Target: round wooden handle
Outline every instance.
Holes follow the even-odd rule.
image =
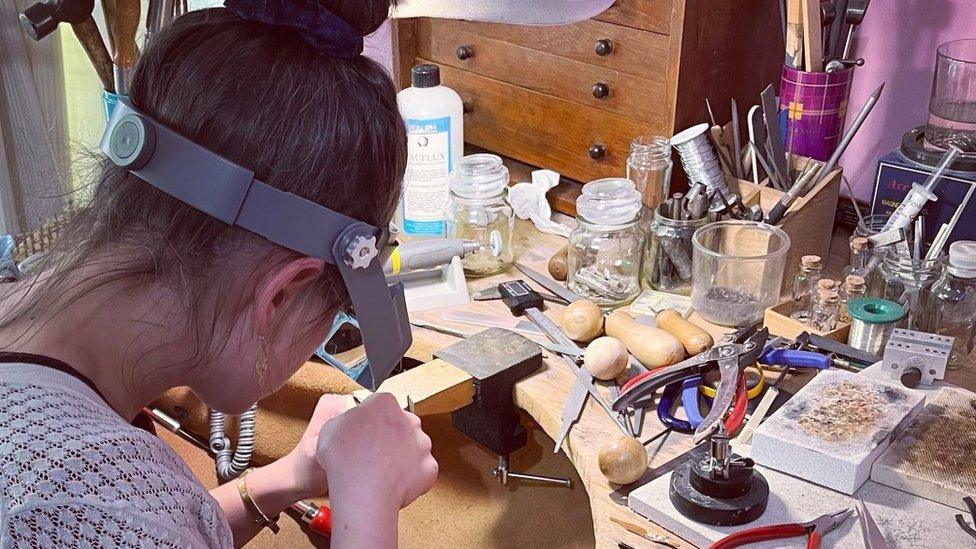
[[[647,452],[643,445],[633,437],[621,436],[611,440],[599,450],[598,459],[600,470],[609,481],[615,484],[624,485],[630,484],[641,478],[647,469],[649,462]]]
[[[594,48],[595,53],[600,56],[605,56],[609,55],[613,52],[614,48],[613,42],[609,39],[600,39],[595,43]]]

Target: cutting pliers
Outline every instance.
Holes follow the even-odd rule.
[[[850,509],[845,509],[834,513],[823,515],[811,521],[803,523],[784,524],[758,527],[733,533],[711,545],[709,549],[729,549],[753,543],[808,535],[807,549],[818,549],[822,537],[839,526],[849,518],[854,512]]]
[[[742,401],[741,412],[744,417],[747,400],[743,370],[758,359],[768,338],[768,331],[752,328],[738,331],[727,341],[721,342],[711,349],[672,366],[660,368],[633,378],[621,388],[621,394],[611,406],[617,411],[626,410],[651,395],[658,389],[674,383],[679,383],[690,377],[701,376],[718,367],[720,374],[720,383],[711,409],[695,430],[694,439],[696,443],[710,436],[718,427],[719,422],[737,399]],[[734,409],[730,421],[736,415]]]
[[[703,421],[699,405],[699,390],[702,380],[700,376],[694,376],[666,386],[658,402],[657,413],[659,419],[664,426],[681,433],[692,434]],[[741,427],[746,414],[748,399],[748,392],[745,387],[745,378],[741,376],[736,392],[732,411],[726,419],[725,424],[727,432],[734,433]],[[685,420],[675,417],[674,410],[679,394],[687,419]]]

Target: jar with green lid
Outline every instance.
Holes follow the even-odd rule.
[[[489,154],[475,154],[462,157],[451,176],[450,187],[450,200],[446,217],[446,237],[478,241],[481,245],[477,251],[463,258],[462,263],[465,274],[472,277],[490,276],[507,270],[514,263],[514,251],[512,241],[514,222],[513,208],[505,201],[504,193],[509,183],[509,172],[499,156]]]
[[[585,185],[576,203],[578,226],[569,236],[568,271],[567,285],[569,289],[603,307],[613,307],[629,303],[635,299],[640,291],[639,277],[644,238],[638,227],[639,215],[641,208],[641,195],[630,180],[619,178],[607,178],[593,181]]]
[[[690,295],[691,291],[693,248],[692,238],[696,230],[708,223],[707,216],[688,220],[672,219],[667,212],[667,205],[663,203],[654,208],[654,214],[645,243],[644,254],[641,271],[641,281],[642,287],[675,294]]]

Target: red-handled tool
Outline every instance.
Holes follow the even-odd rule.
[[[722,539],[711,545],[709,549],[730,549],[753,543],[808,535],[807,549],[819,549],[821,538],[845,522],[854,512],[850,509],[846,509],[830,514],[826,514],[806,523],[782,524],[753,528],[734,533]]]
[[[291,508],[300,513],[302,519],[312,531],[326,537],[331,537],[332,524],[330,507],[324,505],[320,506],[308,501],[303,500],[291,505]]]

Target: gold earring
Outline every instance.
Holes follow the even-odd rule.
[[[259,337],[259,343],[257,353],[256,370],[259,378],[259,382],[263,382],[266,373],[269,365],[269,352],[266,339],[263,335]]]

